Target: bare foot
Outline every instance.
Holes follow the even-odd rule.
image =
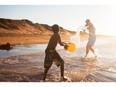
[[[84,59],[86,58],[82,58],[82,61],[86,60]]]
[[[64,77],[61,77],[60,81],[67,81],[68,79]]]

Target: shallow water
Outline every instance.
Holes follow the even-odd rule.
[[[74,52],[72,52],[64,51],[63,47],[58,46],[57,48],[58,52],[64,60],[65,62],[65,75],[72,79],[73,82],[84,81],[116,81],[116,79],[115,79],[111,77],[115,77],[116,75],[116,53],[116,38],[109,38],[105,39],[101,39],[97,40],[95,44],[95,48],[97,52],[98,56],[98,60],[94,60],[94,57],[90,55],[85,61],[80,60],[82,59],[82,58],[85,54],[85,48],[87,41],[79,43],[76,51]],[[31,45],[16,45],[13,50],[7,51],[1,50],[0,53],[0,58],[4,60],[1,60],[0,63],[0,73],[3,73],[1,74],[0,75],[0,81],[30,81],[32,82],[41,81],[43,72],[43,64],[44,58],[45,56],[44,51],[46,48],[47,44],[33,44]],[[55,82],[59,81],[60,78],[59,77],[60,75],[59,68],[53,65],[50,70],[48,74],[47,81],[50,82]],[[97,78],[95,77],[98,77],[101,76],[101,80],[100,80]],[[10,79],[13,77],[14,77],[14,79]],[[112,78],[112,79],[113,80],[109,79],[108,78]],[[16,79],[19,78],[20,76],[20,79]],[[11,73],[10,75],[8,74]]]
[[[23,55],[33,53],[40,52],[44,50],[45,50],[45,49],[47,45],[48,44],[32,44],[28,45],[16,45],[13,47],[14,48],[8,51],[6,50],[0,50],[0,58],[6,58],[10,56]]]
[[[47,46],[47,44],[31,44],[27,45],[16,45],[13,47],[14,48],[8,51],[6,50],[0,50],[0,59],[10,57],[11,56],[22,55],[34,53],[40,52],[44,52]],[[57,47],[58,51],[60,49],[64,49],[62,47],[58,45]]]
[[[90,83],[90,81],[95,82],[116,82],[116,38],[111,38],[106,40],[109,42],[105,45],[101,45],[97,46],[98,60],[99,58],[98,70],[94,72],[89,74],[86,78],[85,81],[89,81]]]
[[[6,50],[0,50],[0,60],[2,58],[6,58],[12,56],[21,55],[33,53],[40,52],[44,52],[47,46],[47,44],[31,44],[27,45],[16,45],[13,47],[14,48],[8,51]],[[87,42],[88,41],[85,41],[77,43],[77,50],[80,48],[85,48],[85,46]],[[106,40],[102,41],[104,40],[97,40],[96,43],[96,45],[103,45],[108,43],[110,42]],[[56,49],[59,50],[63,50],[64,48],[59,45],[58,45]],[[71,55],[76,55],[74,54],[77,52],[73,52],[73,54],[71,52]]]

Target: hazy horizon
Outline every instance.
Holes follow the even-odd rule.
[[[96,29],[96,34],[108,35],[112,35],[115,36],[115,31],[114,33],[116,27],[115,24],[116,16],[116,12],[115,10],[116,6],[106,5],[0,5],[0,18],[17,19],[27,19],[35,23],[37,22],[40,23],[47,24],[51,26],[54,24],[58,24],[64,28],[73,31],[77,31],[78,27],[86,25],[85,24],[85,20],[89,18],[94,25]]]

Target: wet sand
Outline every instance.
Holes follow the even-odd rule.
[[[106,44],[103,44],[99,45],[99,42],[96,42],[96,47],[98,50],[98,59],[90,58],[88,58],[83,61],[82,62],[82,58],[85,53],[85,49],[84,47],[80,48],[79,47],[75,53],[70,53],[62,49],[57,51],[59,52],[60,56],[61,55],[65,62],[65,70],[64,75],[72,80],[67,82],[116,82],[116,58],[115,60],[116,53],[115,55],[116,49],[115,50],[116,42],[116,38],[107,38],[105,39],[109,41],[107,43],[103,41]],[[29,54],[13,56],[10,56],[7,58],[0,59],[0,81],[3,82],[41,82],[42,80],[43,72],[44,70],[44,66],[43,68],[45,54],[43,50],[42,52],[33,53]],[[56,67],[55,64],[53,64],[48,73],[46,81],[49,82],[60,82],[60,68]]]
[[[9,43],[13,45],[18,44],[31,44],[42,43],[40,44],[44,43],[47,43],[50,38],[50,35],[45,35],[41,36],[43,35],[37,35],[27,36],[21,35],[23,36],[12,36],[4,37],[0,37],[0,44],[4,44]]]
[[[93,73],[90,73],[84,80],[84,82],[116,82],[116,72],[105,70],[99,70],[101,71],[97,71]]]
[[[49,40],[52,35],[52,33],[47,33],[49,34],[35,35],[14,35],[4,36],[0,36],[0,45],[3,44],[9,43],[13,45],[20,44],[37,44],[38,43],[39,44],[48,43]],[[62,41],[69,41],[70,38],[69,38],[71,35],[68,36],[67,34],[67,36],[63,34],[59,35],[62,37]]]
[[[9,57],[6,59],[1,59],[0,62],[0,81],[3,82],[41,82],[42,80],[43,73],[44,69],[43,65],[44,57],[44,52],[40,52],[42,53],[36,53],[25,55],[13,56]],[[81,58],[64,58],[65,64],[65,76],[71,79],[71,82],[78,82],[83,81],[86,76],[90,74],[89,73],[94,71],[98,68],[96,68],[96,63],[98,63],[98,61],[93,59],[94,60],[88,60],[82,61]],[[49,71],[47,77],[46,81],[49,82],[60,82],[60,68],[58,67],[54,64],[53,65]]]
[[[49,40],[52,34],[50,33],[51,34],[37,35],[23,35],[15,36],[17,35],[12,36],[14,35],[6,36],[0,36],[0,45],[3,44],[9,43],[13,45],[18,44],[35,44],[40,43],[38,44],[48,43]],[[62,34],[60,35],[61,37],[63,42],[69,42],[70,40],[70,36],[72,35],[66,36]],[[88,35],[80,35],[80,40],[83,41],[88,40]],[[106,38],[110,36],[98,35],[97,34],[97,38]]]

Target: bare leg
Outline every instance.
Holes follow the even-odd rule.
[[[60,67],[61,73],[61,77],[64,77],[64,62]]]
[[[91,45],[89,48],[94,54],[96,58],[97,56],[93,48],[92,47]]]
[[[49,68],[45,68],[44,72],[43,81],[45,81],[47,74],[48,71],[50,67]]]
[[[87,44],[86,49],[86,54],[84,58],[86,58],[87,54],[88,56],[89,50],[89,46]]]
[[[60,67],[61,73],[61,77],[63,81],[66,81],[68,79],[64,78],[64,62]]]
[[[95,52],[93,48],[92,47],[91,45],[89,48],[93,53]]]

